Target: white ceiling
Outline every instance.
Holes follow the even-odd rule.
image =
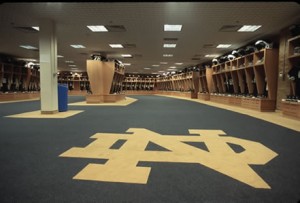
[[[86,61],[94,53],[101,53],[111,59],[118,59],[125,63],[132,63],[126,67],[126,72],[152,73],[161,70],[166,70],[175,63],[184,63],[179,66],[174,65],[180,69],[206,62],[211,61],[211,58],[204,58],[205,54],[217,54],[221,55],[242,47],[259,39],[265,39],[271,36],[278,35],[280,30],[291,25],[300,23],[300,5],[294,2],[150,2],[135,2],[73,3],[0,3],[0,54],[7,54],[22,58],[34,58],[38,60],[39,55],[38,51],[27,50],[19,47],[21,45],[30,45],[38,47],[39,33],[21,31],[13,27],[23,27],[38,26],[41,19],[50,19],[55,22],[58,45],[58,54],[65,57],[58,59],[58,70],[71,70],[65,60],[72,60],[81,71],[86,71]],[[255,32],[251,33],[229,32],[221,32],[220,28],[225,25],[245,25],[263,25]],[[88,29],[86,25],[124,25],[126,32],[110,32],[94,33]],[[163,32],[163,24],[183,24],[182,32]],[[163,48],[164,38],[178,38],[176,49]],[[136,48],[113,49],[108,45],[112,43],[135,44]],[[229,49],[215,49],[219,43],[232,44]],[[73,49],[70,44],[82,44],[87,48],[81,49]],[[132,54],[134,58],[122,58],[120,54]],[[162,54],[173,53],[173,58],[164,58]],[[151,65],[160,65],[160,62],[169,62],[156,68]],[[212,49],[203,47],[208,44],[213,45]],[[147,67],[152,69],[146,71]],[[192,58],[199,58],[193,61]]]

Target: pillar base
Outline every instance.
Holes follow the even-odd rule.
[[[88,94],[90,95],[86,95],[86,102],[89,103],[113,103],[123,100],[125,100],[125,94],[116,94],[102,95]]]
[[[58,110],[55,110],[51,111],[41,111],[41,114],[54,114],[58,113]]]

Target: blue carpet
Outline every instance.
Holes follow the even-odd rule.
[[[73,202],[107,202],[111,203],[118,202],[206,202],[210,203],[229,202],[296,202],[300,200],[300,133],[283,127],[248,116],[194,102],[159,96],[130,96],[139,100],[128,106],[123,107],[103,106],[69,106],[69,110],[84,110],[84,112],[72,117],[64,119],[20,119],[3,117],[8,115],[36,110],[40,110],[40,101],[33,101],[4,104],[0,104],[0,202]],[[265,165],[251,165],[252,169],[258,174],[270,185],[272,189],[256,189],[202,165],[179,163],[139,162],[138,166],[147,166],[152,168],[147,185],[76,180],[71,178],[89,163],[103,164],[108,160],[102,159],[65,158],[58,156],[72,147],[85,147],[94,140],[89,137],[96,133],[125,133],[128,128],[144,128],[165,135],[189,135],[188,129],[208,129],[223,130],[227,135],[261,143],[275,152],[279,155]],[[77,97],[71,96],[68,103],[82,101],[84,97]],[[237,153],[244,150],[234,146],[230,146]],[[155,145],[149,145],[149,150],[155,150]],[[194,146],[207,151],[206,146]],[[123,143],[118,143],[115,148],[121,147]],[[157,147],[157,151],[162,150]]]

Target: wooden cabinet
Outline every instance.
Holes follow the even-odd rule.
[[[183,94],[180,93],[187,93],[183,96],[186,96],[190,98],[198,98],[199,86],[199,72],[195,71],[189,71],[189,72],[164,76],[157,78],[157,90],[166,92],[167,91],[172,92],[172,94],[167,93],[167,94],[177,96],[182,96]]]
[[[40,89],[40,74],[39,69],[34,67],[30,68],[18,65],[6,63],[0,63],[0,88],[2,93],[21,92],[26,92],[39,91]]]
[[[291,98],[293,99],[300,99],[300,35],[289,39],[288,40],[288,73],[290,77],[291,78],[293,78],[293,80],[291,80],[290,85],[289,95],[295,98]]]
[[[300,35],[287,39],[288,52],[287,53],[288,62],[287,71],[288,75],[288,79],[290,79],[290,83],[289,87],[286,91],[287,95],[287,98],[282,98],[281,105],[282,114],[286,116],[292,117],[298,119],[300,119]]]
[[[132,94],[136,93],[138,94],[147,92],[148,93],[152,92],[155,90],[156,76],[157,75],[147,74],[126,74],[122,85],[124,90],[126,94]]]
[[[210,101],[221,102],[227,104],[232,104],[261,111],[275,111],[276,107],[277,80],[278,70],[278,49],[263,49],[261,50],[227,62],[212,66],[212,92],[210,96]],[[238,97],[237,101],[232,102],[232,97]],[[223,100],[219,98],[220,96],[225,97],[230,97],[230,99],[226,98]]]
[[[61,84],[65,84],[68,88],[70,96],[71,95],[84,95],[90,90],[89,85],[88,77],[86,72],[74,72],[66,71],[62,71],[58,73],[58,83]]]
[[[125,95],[122,92],[122,83],[124,78],[125,68],[114,61],[110,61],[106,62],[97,60],[87,60],[87,72],[89,79],[91,93],[86,95],[86,99],[87,103],[97,103],[110,102],[114,102],[125,99]]]
[[[40,82],[40,72],[36,67],[28,68],[20,65],[7,63],[0,63],[0,101],[17,100],[39,98]]]

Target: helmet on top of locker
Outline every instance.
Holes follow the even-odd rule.
[[[231,54],[232,55],[236,57],[242,56],[240,54],[237,50],[233,50]]]
[[[257,49],[255,46],[250,45],[248,46],[247,46],[245,50],[246,54],[249,54],[254,52],[258,50]]]
[[[300,34],[300,25],[291,25],[289,28],[290,33],[292,36],[293,37],[294,37]]]
[[[264,48],[270,48],[270,44],[262,40],[258,40],[255,44],[255,47],[259,50],[263,49]]]
[[[229,54],[227,57],[229,61],[234,60],[236,58],[233,54]]]
[[[242,48],[238,49],[237,51],[240,56],[242,56],[246,55],[246,53],[244,49]]]
[[[215,57],[212,61],[213,66],[214,65],[218,65],[219,64],[219,60],[216,58]]]
[[[227,56],[221,56],[219,60],[220,63],[224,63],[224,62],[228,61],[228,60]]]

